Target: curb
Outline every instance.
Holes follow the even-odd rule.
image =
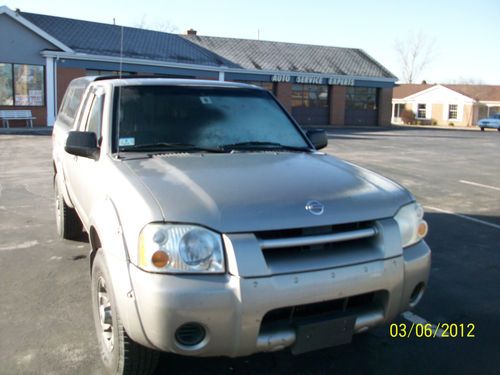
[[[52,133],[53,128],[51,127],[38,127],[34,128],[0,128],[0,135],[31,135],[50,136]]]

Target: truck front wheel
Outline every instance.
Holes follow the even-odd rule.
[[[107,371],[111,374],[145,375],[153,373],[157,366],[159,357],[159,352],[150,349],[142,346],[136,343],[129,338],[121,322],[116,306],[116,301],[108,271],[105,264],[101,249],[99,249],[94,260],[92,270],[92,304],[94,320],[101,358]]]

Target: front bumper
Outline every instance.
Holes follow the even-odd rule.
[[[256,352],[277,350],[295,344],[295,333],[292,327],[281,328],[274,331],[262,331],[261,326],[264,317],[269,311],[289,306],[295,306],[339,299],[376,291],[380,297],[377,303],[356,314],[355,333],[392,321],[400,313],[417,304],[427,283],[430,269],[430,250],[425,242],[421,242],[404,250],[402,256],[325,270],[264,277],[246,278],[230,275],[166,275],[147,273],[131,265],[130,272],[140,322],[134,325],[129,334],[137,342],[159,350],[193,356],[225,356],[234,357],[248,355]],[[181,325],[193,322],[201,324],[206,330],[206,337],[200,344],[190,347],[180,345],[175,338],[175,332]]]

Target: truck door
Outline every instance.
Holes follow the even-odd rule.
[[[72,200],[84,225],[88,223],[92,203],[99,197],[98,193],[102,187],[102,180],[100,176],[100,162],[101,154],[98,160],[78,156],[68,157],[68,166],[65,170],[67,177],[70,181]],[[90,94],[87,100],[87,104],[82,116],[78,130],[92,132],[96,133],[99,146],[102,139],[102,118],[104,99],[105,97],[103,88],[98,88]]]

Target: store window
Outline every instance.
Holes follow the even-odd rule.
[[[324,108],[328,108],[329,105],[328,100],[328,85],[311,85],[297,84],[292,86],[292,107],[305,107]]]
[[[5,106],[9,106],[13,105],[13,79],[12,64],[0,64],[0,105]]]
[[[448,108],[448,119],[454,119],[454,120],[458,119],[458,105],[456,104],[450,104]]]
[[[394,118],[401,118],[403,112],[405,108],[405,104],[401,103],[398,103],[394,105]]]
[[[427,113],[426,108],[426,104],[422,104],[420,103],[418,104],[417,105],[417,118],[424,119],[426,118]]]
[[[36,65],[14,64],[0,63],[0,105],[13,106],[44,106],[44,67]]]
[[[363,110],[377,110],[377,88],[361,87],[348,87],[346,94],[346,109]]]

